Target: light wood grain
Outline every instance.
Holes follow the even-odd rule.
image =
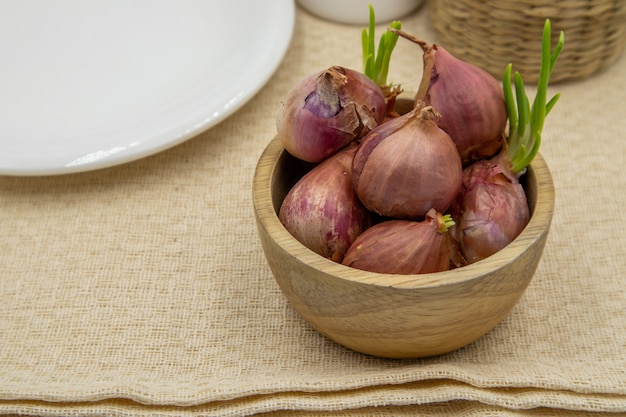
[[[542,254],[554,210],[554,188],[551,175],[543,158],[538,155],[525,176],[524,181],[532,214],[530,222],[518,238],[505,248],[485,260],[453,271],[418,275],[395,275],[371,273],[347,267],[324,258],[307,249],[288,233],[277,218],[277,212],[287,191],[311,166],[296,159],[284,152],[280,140],[274,139],[269,144],[258,162],[253,183],[253,200],[259,237],[270,268],[283,293],[296,310],[321,333],[346,347],[366,354],[394,358],[412,358],[443,354],[469,344],[496,326],[520,299],[532,278]]]

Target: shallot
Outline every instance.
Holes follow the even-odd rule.
[[[530,213],[525,192],[506,160],[500,161],[500,155],[489,160],[481,160],[474,163],[464,170],[462,191],[451,210],[452,215],[458,224],[454,229],[454,233],[460,243],[460,247],[465,260],[469,263],[474,263],[495,253],[507,245],[520,234],[529,221]]]
[[[359,236],[348,250],[343,260],[343,264],[354,268],[373,272],[395,274],[418,274],[444,271],[450,269],[450,264],[455,242],[446,231],[454,224],[449,215],[443,215],[431,208],[426,215],[424,221],[394,220],[388,220],[377,224],[368,229]]]
[[[340,263],[346,251],[359,234],[371,224],[372,216],[363,206],[354,193],[351,180],[350,167],[357,145],[353,143],[313,168],[292,187],[283,201],[279,213],[279,218],[287,230],[300,242],[318,254]]]
[[[383,216],[413,220],[421,218],[432,208],[440,212],[448,210],[460,190],[462,178],[462,164],[458,153],[450,137],[438,127],[435,121],[438,115],[433,108],[416,106],[412,111],[402,116],[389,120],[372,131],[362,140],[353,160],[352,171],[355,190],[359,198],[368,209]]]
[[[516,100],[514,99],[511,84],[511,64],[506,67],[503,83],[509,121],[508,141],[498,155],[488,160],[478,161],[464,170],[463,188],[452,208],[452,214],[457,224],[455,228],[455,236],[468,263],[473,263],[492,255],[506,246],[518,236],[529,222],[530,212],[526,195],[518,179],[524,172],[537,153],[541,140],[541,134],[546,116],[554,106],[559,98],[559,93],[547,102],[547,88],[549,79],[564,43],[563,31],[555,48],[551,53],[550,30],[550,21],[546,19],[542,42],[542,57],[537,92],[531,109],[521,75],[515,72]]]
[[[339,66],[333,66],[323,71],[318,72],[306,78],[291,89],[282,103],[277,116],[277,134],[287,151],[294,156],[304,161],[316,163],[325,159],[357,138],[362,137],[384,120],[386,104],[381,90],[375,82],[360,72]]]
[[[423,76],[428,77],[426,82],[422,81],[416,96],[416,102],[421,100],[435,108],[441,115],[437,122],[438,126],[450,135],[457,147],[464,164],[477,160],[492,156],[498,152],[503,142],[503,134],[507,121],[507,115],[502,88],[498,81],[484,69],[455,57],[440,45],[434,44],[430,45],[402,31],[394,30],[394,32],[418,44],[423,49]]]

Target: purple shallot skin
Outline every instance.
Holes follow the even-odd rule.
[[[496,79],[481,68],[458,59],[452,55],[440,45],[434,44],[431,48],[435,57],[430,76],[430,81],[426,95],[426,103],[431,105],[441,113],[438,124],[453,140],[457,146],[464,164],[491,157],[499,152],[503,142],[502,132],[507,124],[507,116],[502,87]]]
[[[456,223],[453,232],[460,245],[461,251],[466,261],[471,264],[486,258],[502,249],[510,243],[519,235],[529,222],[530,216],[529,208],[525,192],[517,177],[512,171],[510,164],[504,152],[489,160],[481,160],[474,163],[464,170],[463,188],[451,210],[452,215]]]
[[[283,101],[277,116],[277,134],[288,153],[304,161],[315,163],[320,162],[351,142],[365,135],[383,121],[386,113],[386,104],[382,91],[375,83],[360,72],[339,66],[333,66],[324,71],[320,71],[306,78],[292,88]]]
[[[454,201],[461,187],[462,177],[462,164],[457,150],[449,135],[439,128],[434,120],[437,113],[430,107],[416,106],[412,111],[381,124],[362,139],[352,164],[352,172],[355,190],[359,198],[369,210],[382,216],[400,219],[415,220],[422,219],[431,208],[442,213],[446,212]]]
[[[348,250],[342,262],[345,266],[372,272],[394,274],[418,274],[440,272],[450,269],[452,258],[456,243],[449,234],[447,228],[443,224],[443,216],[431,208],[422,221],[400,220],[386,220],[376,224],[362,233]]]
[[[353,189],[350,168],[357,144],[353,143],[329,157],[306,174],[294,185],[285,198],[279,212],[279,218],[285,227],[297,240],[317,254],[337,262],[341,262],[345,253],[356,237],[371,225],[373,218],[358,199]]]

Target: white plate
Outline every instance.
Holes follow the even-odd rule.
[[[0,175],[49,175],[92,170],[126,162],[150,155],[180,143],[215,125],[237,110],[256,94],[272,75],[282,60],[292,36],[296,10],[293,0],[28,0],[0,1]]]

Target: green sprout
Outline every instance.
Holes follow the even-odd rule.
[[[391,54],[395,46],[399,36],[388,29],[381,37],[378,46],[378,52],[376,52],[375,43],[375,16],[374,9],[371,3],[369,5],[369,28],[364,28],[362,32],[363,69],[363,73],[378,85],[383,86],[387,84],[387,79]],[[401,22],[397,21],[393,21],[390,25],[391,28],[401,30]]]
[[[551,53],[551,27],[550,20],[546,19],[543,32],[542,43],[541,62],[536,94],[532,106],[525,91],[525,85],[519,72],[514,72],[515,98],[513,94],[511,80],[512,64],[507,65],[503,79],[503,86],[505,101],[509,122],[508,154],[513,165],[514,173],[523,173],[528,165],[532,162],[538,151],[541,143],[541,136],[544,125],[545,119],[560,97],[558,93],[548,101],[547,96],[548,83],[557,60],[564,44],[564,34],[561,30],[559,41]]]
[[[442,216],[440,221],[438,227],[437,231],[440,233],[444,233],[448,231],[448,229],[449,229],[455,225],[455,222],[450,214],[446,214]]]

